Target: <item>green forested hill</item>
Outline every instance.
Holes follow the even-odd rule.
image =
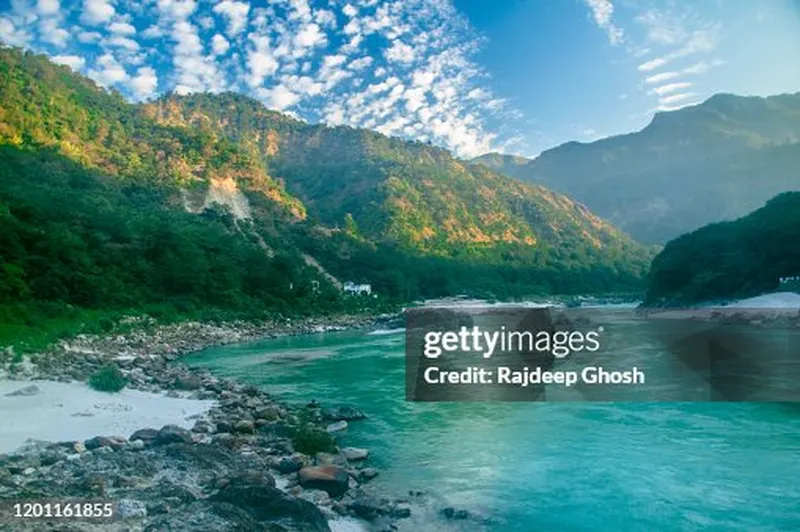
[[[763,207],[748,215],[735,221],[712,224],[671,241],[653,261],[645,303],[651,305],[683,304],[739,297],[747,297],[778,289],[780,277],[797,277],[800,272],[800,192],[787,192],[772,199]]]
[[[261,104],[243,96],[199,94],[181,97],[171,96],[145,106],[145,112],[164,125],[189,126],[239,143],[264,162],[273,177],[285,183],[287,189],[303,201],[310,215],[326,225],[343,227],[349,224],[367,239],[397,243],[414,253],[490,261],[506,255],[523,262],[553,263],[581,267],[593,262],[625,267],[624,262],[642,250],[625,235],[581,205],[539,186],[524,185],[479,166],[469,165],[452,157],[450,152],[421,143],[408,142],[365,130],[307,124],[265,109]]]
[[[432,146],[389,138],[369,131],[311,125],[268,110],[254,100],[233,94],[169,96],[148,105],[133,105],[43,56],[3,48],[0,52],[0,208],[2,227],[0,242],[0,322],[35,322],[42,312],[57,315],[65,309],[137,309],[160,304],[182,314],[214,309],[238,315],[331,309],[350,304],[336,288],[336,279],[371,283],[382,299],[397,300],[468,293],[505,298],[536,293],[629,290],[639,288],[650,252],[576,202],[541,187],[522,184],[480,166],[469,165]],[[307,291],[318,282],[321,288],[312,294]]]
[[[757,208],[770,198],[784,191],[800,190],[800,93],[760,98],[718,94],[699,105],[668,112],[657,113],[650,124],[639,132],[611,137],[588,143],[571,142],[544,152],[535,160],[492,154],[478,158],[479,162],[521,180],[544,185],[585,203],[590,208],[642,242],[661,243],[712,222],[735,219]]]

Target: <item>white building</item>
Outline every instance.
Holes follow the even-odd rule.
[[[350,281],[344,283],[343,290],[347,293],[355,294],[359,295],[364,294],[369,295],[372,293],[370,284],[357,284]]]

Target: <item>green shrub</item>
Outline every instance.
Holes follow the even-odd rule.
[[[89,378],[89,385],[95,390],[107,392],[118,392],[126,386],[127,380],[118,367],[110,365],[100,369]]]
[[[292,443],[295,451],[311,456],[319,452],[334,452],[336,443],[332,435],[323,429],[309,423],[301,423],[293,428],[292,433]]]

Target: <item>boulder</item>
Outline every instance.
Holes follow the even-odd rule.
[[[294,473],[300,470],[304,465],[303,460],[296,456],[289,456],[280,458],[275,465],[275,469],[282,474],[289,474]]]
[[[210,422],[206,420],[201,419],[197,421],[193,427],[192,431],[197,433],[204,434],[209,434],[214,432],[214,427]]]
[[[243,482],[235,479],[210,498],[212,502],[227,503],[244,510],[257,521],[263,523],[273,523],[287,530],[301,530],[311,532],[326,532],[330,531],[325,515],[311,502],[295,497],[265,483]],[[252,527],[245,530],[257,530],[261,527]]]
[[[347,421],[338,421],[327,426],[326,430],[330,433],[339,432],[347,429],[348,425]]]
[[[378,476],[379,473],[377,469],[369,467],[360,470],[357,475],[359,480],[363,482],[373,479]]]
[[[136,431],[130,436],[129,441],[133,442],[138,440],[142,441],[146,444],[152,443],[155,439],[159,431],[155,429],[151,428],[144,428]]]
[[[175,443],[192,443],[192,436],[190,431],[176,425],[166,425],[158,431],[153,443],[157,445],[161,445]]]
[[[281,412],[279,408],[273,405],[268,405],[257,409],[254,413],[254,417],[257,419],[262,419],[268,421],[275,421],[281,417]]]
[[[233,428],[235,432],[244,433],[250,434],[254,432],[255,427],[253,421],[243,419],[238,421],[234,424]]]
[[[323,465],[321,466],[311,466],[301,468],[299,472],[299,481],[301,486],[305,489],[320,489],[325,491],[332,497],[338,497],[344,494],[349,488],[349,476],[346,470],[341,467],[333,465]]]
[[[346,447],[342,449],[341,448],[341,452],[348,461],[355,461],[364,460],[368,457],[369,453],[367,449],[352,447]]]
[[[177,376],[173,382],[174,388],[180,390],[193,391],[198,389],[202,387],[202,382],[200,378],[192,374],[182,374]]]
[[[354,513],[358,517],[370,521],[377,519],[381,515],[386,514],[390,511],[387,505],[387,501],[380,500],[376,498],[359,493],[352,502],[345,506]]]
[[[85,441],[84,444],[85,448],[89,450],[95,450],[104,447],[108,447],[115,450],[121,449],[127,442],[126,438],[119,436],[113,436],[109,437],[103,436],[96,436]]]

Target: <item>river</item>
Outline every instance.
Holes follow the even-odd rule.
[[[397,331],[321,333],[211,349],[184,359],[190,365],[207,367],[215,374],[262,386],[284,401],[358,405],[370,418],[350,424],[342,444],[370,449],[369,462],[382,471],[372,485],[394,494],[423,489],[435,501],[402,525],[405,530],[593,531],[716,530],[800,531],[800,410],[783,404],[713,403],[413,403],[404,401],[404,335]],[[460,522],[441,518],[431,509],[446,506],[470,510],[471,518]]]

